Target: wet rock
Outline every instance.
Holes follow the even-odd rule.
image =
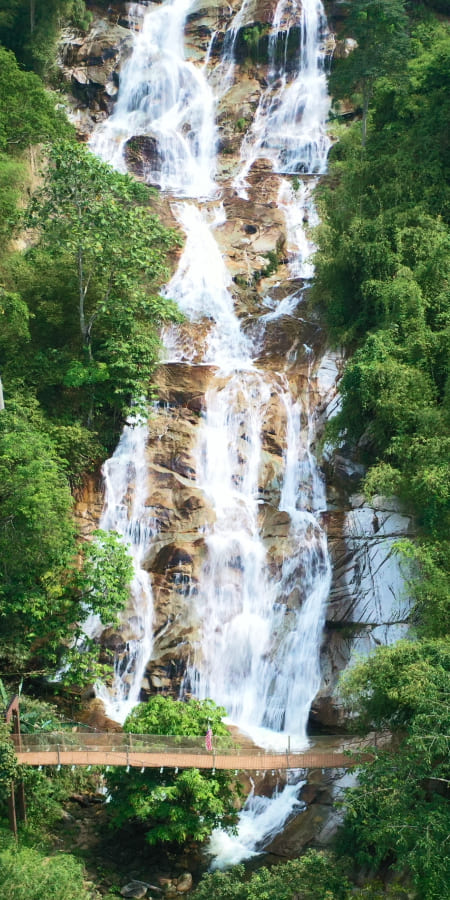
[[[357,46],[357,42],[352,38],[344,38],[346,39],[337,40],[334,45],[334,52],[333,54],[336,59],[343,59],[348,57],[353,51]]]
[[[83,483],[76,493],[76,500],[74,512],[76,524],[80,535],[84,538],[88,538],[92,532],[97,528],[103,507],[104,499],[102,479],[99,473],[96,475],[85,475],[83,479]]]
[[[137,880],[133,880],[121,888],[120,891],[121,896],[128,898],[135,898],[135,900],[140,900],[147,895],[148,888],[148,884]]]
[[[87,35],[82,36],[69,30],[63,31],[60,49],[61,72],[64,80],[71,83],[75,98],[88,106],[99,105],[99,108],[109,111],[111,101],[117,94],[119,70],[132,51],[133,37],[128,29],[102,19],[95,19]]]
[[[342,482],[346,485],[358,485],[361,481],[365,474],[366,469],[363,465],[356,462],[339,454],[334,454],[333,461],[334,478],[342,483]]]
[[[314,725],[327,729],[342,727],[345,714],[336,686],[340,672],[358,658],[366,655],[377,646],[390,644],[407,635],[410,602],[406,585],[410,575],[408,562],[394,550],[395,542],[412,533],[413,521],[396,499],[377,497],[370,506],[361,495],[351,495],[352,508],[334,513],[327,518],[328,541],[333,567],[333,578],[326,614],[327,625],[321,655],[322,681],[321,688],[312,705],[311,720]]]
[[[200,365],[187,366],[182,363],[167,363],[159,368],[157,376],[158,394],[162,402],[184,405],[196,412],[200,412],[205,406],[204,400],[205,394],[216,370],[214,366]]]
[[[114,732],[118,733],[123,731],[122,726],[108,717],[105,713],[103,702],[96,698],[86,704],[81,720],[92,727],[101,732]]]
[[[125,143],[124,150],[124,159],[130,172],[139,178],[145,178],[146,183],[158,184],[158,178],[157,174],[160,169],[162,161],[162,157],[160,152],[157,138],[150,134],[133,136]]]

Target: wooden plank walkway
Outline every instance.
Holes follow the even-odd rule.
[[[341,751],[336,752],[315,750],[275,752],[246,748],[217,749],[210,752],[194,747],[150,749],[123,745],[123,738],[132,738],[134,743],[140,736],[130,735],[88,735],[69,735],[69,741],[63,740],[63,736],[52,734],[47,735],[41,734],[38,742],[35,735],[13,736],[19,763],[34,766],[49,766],[67,765],[74,766],[128,766],[136,768],[188,768],[254,771],[323,768],[348,768],[356,765],[355,760]],[[371,759],[372,755],[364,752],[364,759]],[[44,744],[45,738],[50,739]]]

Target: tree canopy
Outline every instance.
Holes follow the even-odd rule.
[[[402,65],[385,66],[381,55],[372,71],[362,68],[371,59],[371,30],[360,20],[361,34],[357,36],[354,16],[371,8],[390,13],[406,3],[353,3],[347,32],[358,38],[358,49],[337,65],[332,81],[341,97],[369,91],[371,104],[366,104],[365,147],[361,149],[361,127],[358,120],[345,129],[330,156],[330,175],[318,192],[323,225],[318,230],[317,274],[313,299],[324,315],[331,341],[345,348],[348,358],[341,384],[342,409],[328,427],[330,440],[345,444],[368,469],[364,484],[365,494],[397,494],[415,514],[419,539],[400,543],[396,549],[411,560],[410,592],[414,600],[411,640],[378,651],[347,672],[341,688],[358,727],[392,733],[391,745],[376,749],[373,762],[360,764],[357,786],[345,792],[345,821],[338,853],[351,855],[358,866],[409,874],[419,897],[429,900],[442,897],[450,877],[446,837],[450,824],[445,794],[448,789],[450,550],[449,540],[450,510],[449,478],[450,422],[449,336],[450,216],[449,192],[450,150],[447,122],[450,113],[448,83],[450,56],[450,30],[447,22],[438,23],[420,9],[411,8],[410,26],[401,32],[399,47],[407,40]],[[397,42],[393,31],[385,46]]]
[[[150,844],[162,842],[183,844],[190,840],[204,842],[215,827],[232,827],[238,818],[234,800],[240,795],[239,788],[228,773],[185,769],[178,773],[169,769],[161,773],[156,769],[125,773],[119,769],[107,777],[111,798],[110,807],[113,825],[118,828],[130,821],[140,823]],[[134,709],[124,724],[124,730],[132,733],[168,734],[175,735],[204,736],[209,726],[215,735],[228,736],[228,731],[221,721],[226,711],[209,700],[184,702],[161,696],[155,696]]]
[[[54,64],[55,48],[59,28],[64,21],[71,20],[75,26],[83,29],[89,25],[90,17],[86,10],[84,0],[0,0],[0,42],[9,49],[13,50],[20,63],[40,73],[44,73]]]
[[[398,77],[405,67],[408,50],[408,19],[405,9],[405,0],[348,0],[345,4],[348,13],[346,27],[349,33],[356,42],[356,47],[345,57],[338,62],[332,74],[330,88],[334,98],[350,97],[360,90],[362,97],[362,144],[366,141],[368,111],[377,79],[394,71]]]
[[[45,388],[40,395],[41,402],[54,408],[74,405],[84,425],[104,424],[108,414],[126,416],[130,402],[149,395],[151,375],[159,355],[158,325],[180,317],[173,303],[157,294],[157,288],[168,276],[167,253],[179,244],[178,234],[164,226],[149,208],[150,190],[129,177],[118,174],[83,147],[66,142],[53,145],[49,151],[49,163],[43,187],[33,195],[27,221],[36,232],[38,240],[27,256],[28,267],[17,271],[17,282],[33,313],[32,339],[40,348],[35,362],[45,369]]]
[[[357,726],[393,732],[393,745],[377,751],[374,760],[360,768],[357,786],[346,791],[344,829],[340,839],[342,849],[353,856],[358,864],[380,867],[386,865],[400,872],[407,869],[421,897],[438,900],[445,892],[450,876],[450,854],[444,850],[450,827],[450,809],[445,798],[450,778],[450,648],[447,640],[417,642],[403,641],[392,647],[379,648],[378,652],[346,673],[342,683],[342,693],[350,704]]]

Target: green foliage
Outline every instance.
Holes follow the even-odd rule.
[[[144,773],[133,771],[128,773],[117,768],[107,779],[111,795],[112,826],[119,827],[130,821],[141,822],[149,844],[168,842],[182,844],[189,840],[204,842],[216,826],[228,827],[235,824],[237,817],[234,801],[239,794],[238,786],[234,786],[230,775],[223,772],[201,772],[195,769],[186,769],[177,774],[172,769],[160,774],[157,770],[148,770]],[[221,720],[226,710],[215,706],[212,700],[180,702],[168,697],[154,696],[146,703],[136,707],[125,722],[124,730],[134,733],[197,735],[204,736],[210,725],[215,735],[228,735],[227,731]]]
[[[10,738],[10,726],[5,724],[0,718],[0,803],[4,803],[8,796],[10,791],[10,784],[18,777],[19,767],[13,745]]]
[[[430,900],[444,896],[450,875],[446,843],[450,819],[443,795],[448,784],[450,665],[448,634],[450,583],[448,540],[450,518],[449,469],[449,352],[450,208],[448,186],[450,147],[445,121],[450,113],[448,93],[450,54],[450,30],[430,19],[413,31],[404,65],[361,71],[358,83],[356,67],[370,61],[372,30],[358,36],[359,48],[336,68],[335,82],[342,97],[359,89],[371,105],[365,147],[361,152],[359,123],[350,127],[333,150],[330,177],[320,196],[323,225],[319,228],[315,301],[324,312],[332,341],[345,346],[350,355],[341,384],[342,409],[329,429],[335,439],[349,441],[362,461],[370,466],[364,485],[366,493],[398,494],[415,512],[422,536],[415,546],[405,541],[397,549],[411,560],[410,590],[414,600],[413,618],[420,640],[378,649],[372,657],[347,672],[341,685],[356,727],[394,733],[392,746],[376,750],[373,762],[360,765],[358,785],[345,793],[345,824],[339,851],[350,855],[358,867],[409,874],[419,897]],[[356,14],[369,4],[352,3]]]
[[[87,28],[91,18],[85,7],[83,0],[0,0],[0,41],[6,47],[14,51],[20,63],[41,73],[45,73],[54,63],[57,35],[65,20],[70,19],[76,27],[83,29]]]
[[[450,547],[448,541],[422,541],[418,544],[413,544],[409,541],[400,542],[399,550],[413,562],[413,572],[417,577],[413,577],[408,585],[414,601],[413,620],[419,632],[431,637],[440,637],[450,632],[450,573],[448,569],[448,560],[450,556]]]
[[[47,140],[71,135],[73,130],[63,113],[55,109],[55,99],[45,90],[41,81],[35,74],[21,70],[13,53],[0,47],[0,96],[2,100],[0,108],[0,150],[20,150],[32,144],[40,143]]]
[[[66,854],[49,857],[34,849],[10,847],[0,850],[0,894],[3,900],[89,900],[90,895],[84,885],[83,868],[73,856]]]
[[[84,548],[82,567],[76,572],[74,577],[79,598],[91,613],[97,614],[105,625],[117,623],[118,615],[123,609],[128,598],[128,590],[133,574],[133,566],[131,558],[119,535],[115,532],[107,532],[99,530],[93,532],[93,540],[87,543]]]
[[[179,315],[172,304],[157,295],[158,284],[167,277],[166,253],[180,242],[174,232],[163,227],[151,211],[149,189],[113,172],[85,149],[65,140],[47,150],[48,170],[25,214],[19,210],[31,181],[26,150],[33,143],[72,137],[73,130],[35,74],[21,70],[12,53],[0,47],[0,364],[6,407],[0,418],[0,646],[3,667],[16,674],[36,672],[50,674],[63,667],[65,681],[89,682],[106,669],[98,664],[98,647],[82,639],[82,624],[90,610],[99,614],[103,622],[112,623],[127,601],[131,562],[116,535],[98,535],[96,541],[78,548],[72,516],[71,489],[80,485],[86,471],[95,469],[114,444],[132,401],[142,404],[151,392],[150,377],[159,355],[158,325]],[[0,33],[6,44],[15,48],[26,65],[37,65],[42,40],[51,54],[51,41],[63,14],[74,13],[82,25],[83,3],[0,2]],[[25,253],[13,252],[10,240],[19,229],[34,229],[32,247]]]
[[[6,634],[14,621],[18,634],[30,628],[39,620],[46,620],[49,610],[43,602],[46,592],[46,585],[54,572],[67,565],[74,552],[73,527],[70,517],[72,502],[67,484],[56,462],[51,441],[39,428],[36,406],[25,408],[12,405],[0,415],[0,556],[2,617],[7,619]]]
[[[235,127],[236,131],[240,133],[245,132],[248,126],[248,121],[245,117],[241,117],[236,120]]]
[[[159,355],[158,328],[162,322],[179,318],[175,306],[155,293],[158,284],[168,276],[166,261],[168,251],[179,244],[177,234],[163,226],[149,208],[149,190],[126,176],[119,175],[92,155],[84,146],[63,143],[55,145],[49,150],[50,162],[44,186],[34,195],[27,223],[38,231],[38,243],[16,267],[12,278],[33,313],[31,333],[34,353],[29,377],[40,378],[39,398],[45,407],[63,416],[69,409],[84,426],[106,429],[111,418],[122,421],[129,410],[130,400],[148,396],[150,379]]]
[[[442,740],[448,740],[445,729],[447,724],[446,717],[450,711],[447,698],[450,685],[450,648],[445,640],[402,641],[390,647],[380,647],[377,652],[358,665],[347,670],[341,680],[341,692],[351,707],[353,720],[358,728],[400,730],[407,726],[411,729],[417,718],[428,712],[432,714],[442,704],[441,712],[443,733]]]
[[[99,613],[105,624],[115,620],[117,613],[126,603],[131,575],[131,563],[125,548],[114,534],[96,533],[97,540],[84,546],[81,569],[76,566],[77,547],[71,514],[72,500],[67,481],[51,440],[45,429],[39,407],[29,398],[11,401],[0,417],[0,544],[1,597],[0,641],[5,665],[8,660],[14,671],[20,671],[35,656],[50,670],[60,664],[63,656],[77,656],[76,642],[81,632],[81,623],[90,611]],[[87,653],[79,663],[85,668],[93,661]]]
[[[324,311],[331,340],[353,352],[341,381],[342,409],[330,427],[331,438],[345,437],[370,467],[365,486],[367,493],[398,494],[415,512],[423,537],[418,569],[427,582],[423,589],[415,586],[416,610],[427,633],[437,635],[449,616],[444,597],[450,577],[449,558],[445,551],[450,524],[449,461],[450,384],[448,363],[450,356],[450,196],[448,189],[450,150],[446,121],[450,113],[450,29],[432,19],[417,25],[411,35],[406,69],[380,72],[373,82],[372,109],[364,154],[359,145],[359,125],[350,127],[332,152],[331,178],[321,191],[320,201],[323,224],[319,229],[315,302]]]
[[[362,140],[364,145],[366,137],[368,111],[376,80],[394,70],[398,78],[405,66],[408,49],[407,24],[408,20],[405,11],[405,0],[347,0],[348,17],[346,23],[349,33],[357,41],[357,46],[346,58],[339,60],[331,78],[331,91],[334,97],[351,97],[359,90],[362,95],[363,123],[362,121]]]
[[[221,719],[227,714],[223,707],[219,707],[211,700],[180,702],[168,697],[158,695],[150,698],[148,702],[139,704],[129,715],[124,726],[125,731],[138,734],[173,735],[183,735],[187,736],[204,735],[210,726],[216,736],[226,737],[230,734]]]
[[[351,854],[357,865],[373,868],[389,865],[397,872],[408,870],[422,900],[440,900],[445,895],[450,875],[450,861],[445,849],[450,825],[448,803],[435,792],[426,790],[427,774],[418,757],[409,754],[406,746],[402,745],[396,754],[381,752],[374,762],[360,771],[358,787],[345,792],[346,818],[340,846],[343,851]]]
[[[270,26],[265,23],[258,23],[244,26],[238,36],[238,54],[244,58],[248,57],[255,62],[261,61],[264,56],[267,52],[267,41],[270,30]]]
[[[450,856],[442,851],[450,825],[450,809],[439,791],[448,784],[450,739],[450,648],[447,641],[429,641],[413,642],[402,641],[392,647],[379,648],[375,654],[346,673],[342,681],[342,694],[351,706],[356,726],[395,732],[394,746],[377,751],[373,762],[360,767],[357,787],[346,791],[345,801],[346,814],[340,849],[352,854],[358,865],[389,866],[400,873],[407,868],[423,900],[442,898],[450,873]]]
[[[192,900],[262,900],[343,900],[350,896],[350,884],[345,874],[343,863],[330,854],[309,849],[302,857],[268,869],[263,867],[254,872],[248,880],[244,880],[245,871],[243,866],[238,866],[226,873],[218,871],[204,876],[192,896]]]

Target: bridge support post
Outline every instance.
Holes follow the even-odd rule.
[[[17,822],[15,800],[15,787],[14,782],[11,782],[9,795],[8,800],[8,815],[10,827],[16,841],[18,840]]]
[[[5,715],[5,722],[9,724],[12,720],[12,733],[17,736],[16,751],[22,751],[20,720],[19,695],[14,695],[7,708]],[[14,782],[11,782],[11,788],[8,803],[8,807],[10,826],[17,841],[17,821],[15,797],[15,787]],[[22,778],[18,785],[18,817],[26,823],[27,819],[26,814],[26,808],[25,787]]]

